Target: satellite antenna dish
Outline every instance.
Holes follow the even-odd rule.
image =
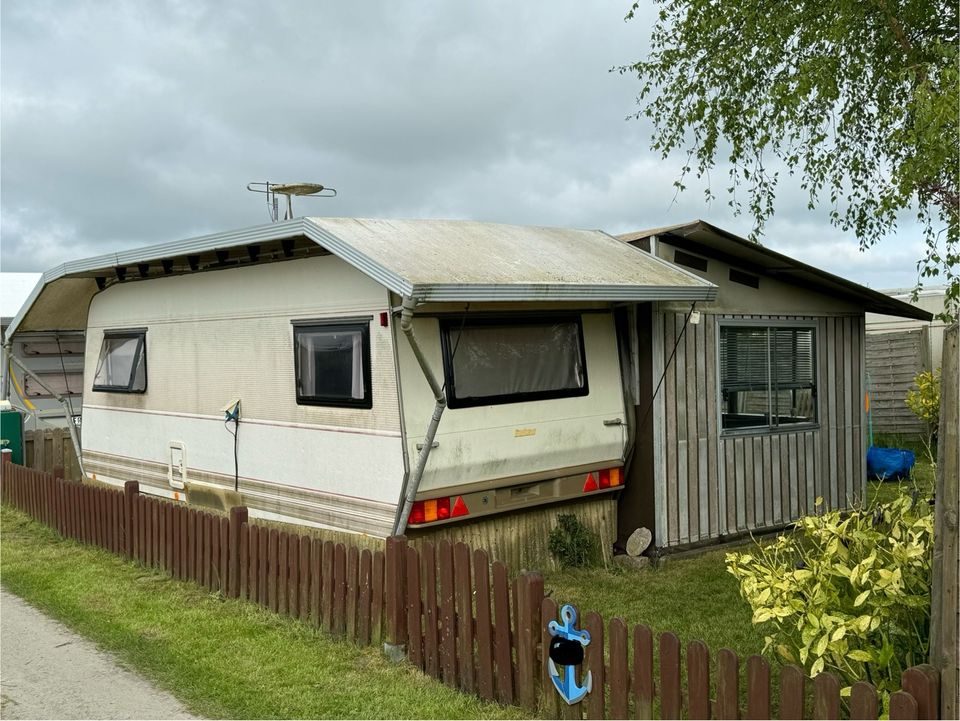
[[[316,198],[325,197],[335,197],[337,193],[336,189],[328,187],[315,183],[287,183],[254,182],[247,184],[247,190],[266,194],[268,210],[272,222],[279,222],[278,194],[286,197],[286,212],[284,220],[293,219],[292,196],[299,196]]]

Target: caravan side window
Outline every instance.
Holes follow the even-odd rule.
[[[509,316],[441,319],[441,340],[443,348],[444,368],[449,408],[455,408],[539,400],[588,395],[588,390],[581,319],[579,315]]]
[[[347,323],[343,322],[313,323],[294,326],[295,373],[297,403],[303,405],[372,408],[370,371],[369,323]]]
[[[146,329],[129,329],[105,331],[93,382],[92,390],[106,392],[145,393],[147,386]]]

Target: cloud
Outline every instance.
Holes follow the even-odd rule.
[[[625,24],[629,2],[450,3],[439,0],[356,3],[158,1],[149,3],[6,0],[2,6],[2,218],[2,269],[39,271],[64,260],[268,221],[262,197],[245,192],[248,181],[316,181],[339,189],[336,200],[296,200],[297,213],[367,217],[444,217],[595,228],[618,232],[703,218],[743,236],[750,232],[750,218],[734,216],[721,192],[709,206],[703,200],[704,181],[678,196],[673,187],[684,157],[660,158],[649,150],[650,125],[624,119],[635,110],[636,78],[607,71],[644,55],[653,9]],[[831,251],[850,242],[828,224],[825,211],[809,213],[803,192],[786,185],[765,243],[866,283],[910,285],[914,244],[892,260]],[[727,185],[723,168],[710,178],[717,189]]]

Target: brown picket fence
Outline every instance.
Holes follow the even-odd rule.
[[[68,537],[113,552],[229,597],[245,599],[363,645],[384,643],[391,655],[405,654],[409,662],[451,687],[505,704],[516,704],[552,719],[685,718],[877,719],[881,709],[875,688],[865,681],[853,685],[850,698],[842,702],[837,677],[825,672],[810,680],[799,667],[790,665],[779,668],[778,708],[772,703],[772,668],[761,656],[751,656],[743,664],[734,652],[723,648],[713,656],[701,640],[683,646],[673,632],[655,633],[643,624],[630,628],[619,618],[606,622],[592,611],[579,618],[579,626],[592,635],[579,674],[591,673],[593,689],[580,704],[567,705],[553,689],[548,667],[549,621],[558,618],[558,601],[545,595],[542,576],[531,572],[512,578],[505,565],[461,543],[423,541],[415,548],[403,536],[388,538],[385,552],[364,550],[248,522],[246,508],[234,508],[228,517],[140,493],[137,483],[128,481],[123,490],[73,482],[6,462],[2,467],[0,499]],[[940,675],[931,665],[921,665],[904,671],[900,690],[890,697],[890,719],[939,719]]]

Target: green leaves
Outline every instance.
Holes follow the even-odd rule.
[[[958,222],[960,159],[957,26],[958,4],[944,0],[921,0],[909,3],[866,3],[850,0],[765,4],[744,0],[654,0],[660,8],[646,59],[616,69],[621,73],[635,74],[640,80],[637,117],[650,117],[655,128],[651,146],[665,157],[675,150],[688,150],[690,159],[677,185],[682,188],[685,174],[707,175],[719,160],[729,160],[731,206],[741,211],[736,189],[747,189],[746,209],[756,221],[751,238],[758,239],[773,212],[778,176],[769,171],[768,159],[776,158],[798,176],[812,207],[829,195],[831,222],[857,235],[863,249],[895,230],[899,214],[914,210],[925,230],[926,251],[917,266],[922,276],[941,279],[949,286],[948,299],[960,300]]]
[[[801,664],[812,677],[824,669],[836,673],[845,687],[862,678],[870,678],[884,695],[896,691],[903,668],[926,654],[933,528],[929,503],[903,496],[869,510],[859,509],[844,515],[837,510],[799,519],[794,531],[756,546],[748,553],[729,553],[726,557],[728,571],[739,580],[741,595],[753,608],[753,622],[762,628],[766,638],[765,651],[775,651],[777,658]]]

